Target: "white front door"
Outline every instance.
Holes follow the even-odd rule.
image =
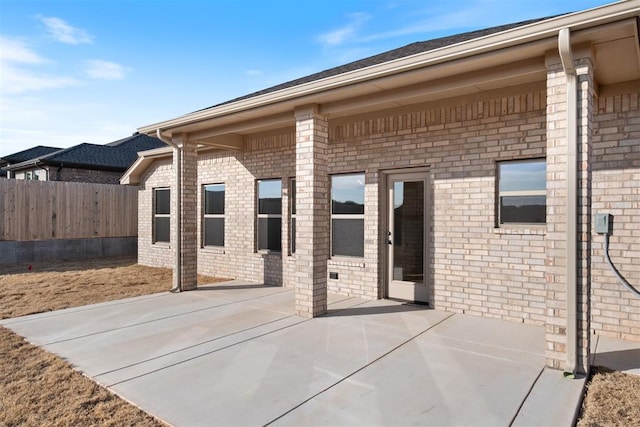
[[[428,222],[428,172],[423,172],[388,174],[387,185],[387,234],[386,245],[388,249],[387,266],[387,297],[420,302],[428,302],[427,281],[429,229]]]

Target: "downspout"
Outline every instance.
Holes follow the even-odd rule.
[[[156,132],[157,138],[173,148],[173,154],[176,166],[175,177],[175,199],[176,225],[174,233],[176,252],[174,267],[175,271],[175,281],[170,291],[176,293],[182,291],[181,282],[181,250],[180,246],[181,236],[181,216],[180,212],[181,200],[181,175],[180,171],[181,151],[178,145],[172,141],[164,138],[162,135],[160,127]]]
[[[577,315],[578,302],[577,297],[577,190],[578,173],[577,168],[577,147],[578,143],[577,126],[577,76],[572,53],[569,27],[560,30],[558,40],[559,53],[567,82],[567,185],[566,212],[566,283],[567,321],[566,331],[567,339],[565,374],[576,375],[578,368],[578,333],[577,326],[578,322]]]

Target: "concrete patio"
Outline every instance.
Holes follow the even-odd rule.
[[[425,309],[420,306],[386,300],[368,301],[330,294],[328,316],[306,320],[293,315],[293,290],[238,282],[227,282],[180,294],[164,293],[5,320],[0,323],[37,345],[64,358],[88,376],[162,420],[177,426],[222,425],[499,425],[571,425],[581,397],[584,381],[564,379],[560,372],[544,369],[544,328]]]

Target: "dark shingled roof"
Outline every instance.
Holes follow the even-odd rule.
[[[464,33],[421,42],[417,42],[369,57],[293,80],[259,91],[224,102],[198,111],[202,111],[265,94],[311,82],[376,65],[398,59],[448,46],[512,29],[554,18],[561,15],[553,16],[529,20]]]
[[[55,166],[72,167],[101,170],[124,171],[136,161],[138,152],[166,146],[163,142],[156,138],[142,134],[136,133],[129,137],[104,145],[84,143],[65,149],[56,148],[41,155],[29,157],[18,163],[14,163],[13,168],[18,169],[31,166],[35,163]],[[36,147],[25,152],[35,150]]]
[[[137,133],[129,137],[104,145],[100,145],[85,143],[81,144],[44,156],[40,160],[43,164],[71,166],[96,169],[120,170],[124,172],[137,158],[137,152],[148,150],[165,146],[163,142],[156,138]]]
[[[4,156],[0,160],[3,160],[10,164],[19,163],[39,157],[55,152],[60,150],[60,148],[44,146],[39,145],[26,150]]]

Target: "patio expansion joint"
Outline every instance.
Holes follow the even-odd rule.
[[[92,376],[95,378],[115,372],[136,366],[171,355],[176,354],[219,340],[239,334],[252,330],[293,317],[293,315],[289,315],[247,328],[223,335],[188,346],[153,357],[134,363],[116,368],[94,375]],[[202,354],[204,355],[195,356],[192,358],[184,361],[191,360],[202,356],[220,350],[218,349],[213,351]],[[227,348],[233,345],[232,344],[223,348]],[[178,363],[172,365],[177,365]],[[114,383],[114,385],[119,383]]]
[[[259,338],[308,322],[314,319],[304,319],[299,322],[257,335],[245,339],[214,350],[185,359],[142,374],[113,383],[107,386],[109,388],[140,378],[189,362],[203,357],[253,340]],[[296,316],[288,316],[284,318],[295,317]],[[264,324],[272,323],[270,321]]]
[[[508,425],[511,427],[514,423],[521,411],[525,403],[531,394],[536,384],[539,380],[541,376],[545,369],[545,367],[542,367],[539,372],[535,379],[532,383],[527,393],[522,400],[520,404],[514,414]]]
[[[303,319],[299,322],[257,335],[202,354],[144,373],[109,385],[104,386],[111,387],[167,369],[174,367],[193,360],[236,346],[254,339],[266,336],[313,320],[313,318]],[[297,316],[289,315],[249,328],[197,344],[159,356],[127,366],[98,374],[93,376],[95,378],[123,369],[134,366],[163,357],[167,355],[173,354],[211,342],[220,339],[257,328],[283,320],[289,318]],[[350,296],[346,298],[331,304],[335,304],[352,299]],[[356,307],[368,303],[365,301],[348,308]],[[346,309],[337,309],[336,312],[339,312]]]
[[[199,312],[215,309],[221,307],[237,304],[268,297],[282,293],[283,291],[266,295],[239,300],[221,304],[213,305],[194,310],[148,320],[146,321],[138,322],[115,328],[98,331],[87,334],[55,341],[41,344],[43,346],[52,345],[98,335],[143,325],[169,319],[183,316]]]
[[[277,417],[263,424],[266,426],[270,425],[284,417],[310,401],[338,385],[389,355],[414,340],[441,324],[455,315],[455,313],[452,313],[429,327],[394,347],[392,349],[359,368],[332,384],[301,402]]]

